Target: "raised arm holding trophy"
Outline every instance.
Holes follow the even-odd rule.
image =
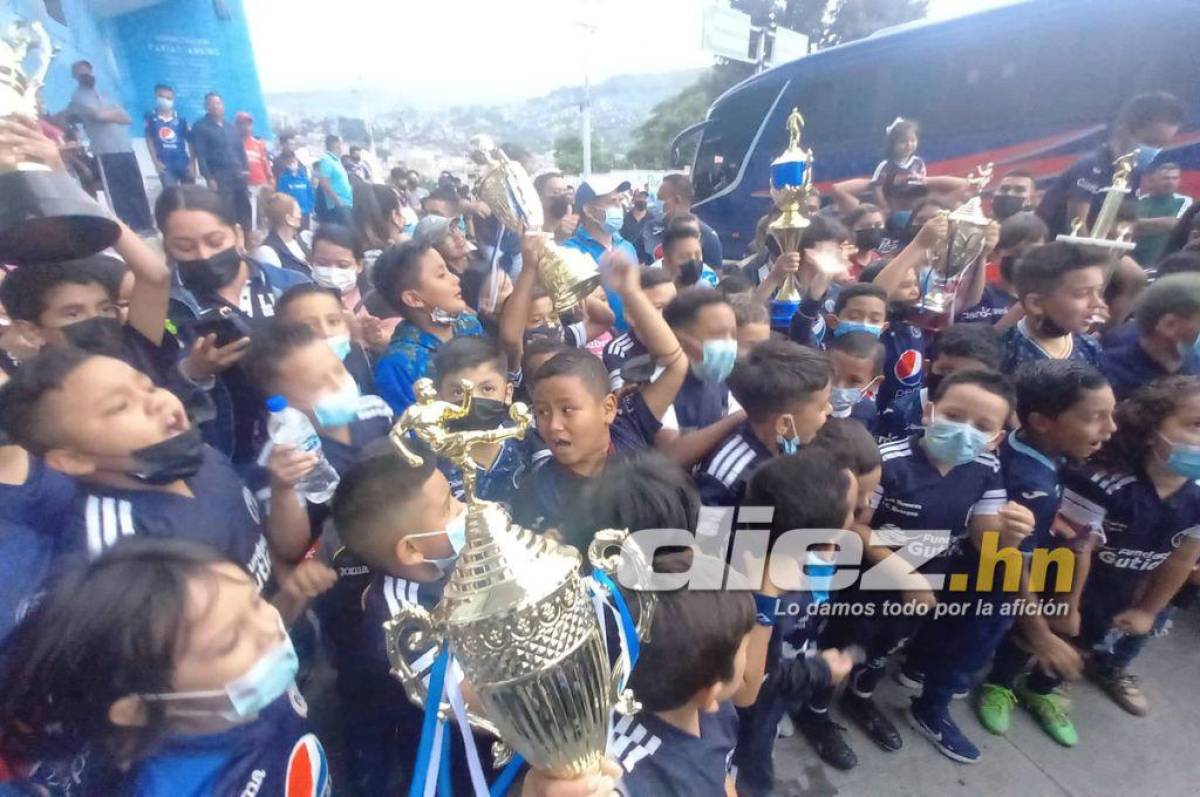
[[[957,306],[956,297],[957,289],[975,268],[982,268],[982,261],[988,254],[986,241],[988,228],[992,221],[984,214],[980,195],[991,180],[994,169],[992,162],[978,166],[967,179],[974,195],[954,210],[945,213],[949,222],[949,233],[930,252],[930,268],[922,279],[919,311],[926,316],[929,328],[938,329],[948,324],[956,312],[964,308]]]
[[[458,719],[498,735],[497,764],[509,758],[505,747],[520,754],[529,764],[558,778],[599,772],[606,747],[611,709],[636,710],[623,685],[631,665],[612,665],[610,641],[597,611],[597,601],[611,602],[627,634],[647,638],[654,603],[652,593],[640,592],[634,620],[606,576],[585,579],[579,572],[581,557],[576,550],[513,524],[502,505],[475,498],[472,483],[464,479],[467,495],[466,541],[439,604],[431,614],[415,604],[405,607],[384,625],[393,674],[404,683],[410,698],[430,712],[466,714]],[[450,432],[446,423],[465,414],[468,408],[430,399],[423,402],[420,417],[405,415],[394,429],[393,441],[407,459],[420,456],[406,444],[411,434],[458,466],[465,476],[474,469],[469,448],[482,440],[475,431]],[[427,687],[408,662],[408,651],[426,651],[437,648],[443,674],[451,656],[473,698],[469,710],[463,706],[452,678],[445,680],[450,704],[441,704],[442,685],[435,676]],[[628,531],[598,531],[588,555],[597,572],[614,572],[621,558],[604,555],[609,549],[619,548],[626,564],[639,574],[649,570],[633,545],[624,545]],[[532,421],[522,405],[514,405],[514,426],[496,431],[506,437],[523,437]],[[424,762],[428,769],[415,774],[422,778],[438,766]],[[417,385],[418,396],[428,395],[427,386]],[[627,639],[631,651],[638,639]]]

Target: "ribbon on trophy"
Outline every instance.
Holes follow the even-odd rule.
[[[596,532],[587,554],[595,572],[590,580],[580,575],[580,552],[513,524],[503,506],[475,497],[477,468],[470,451],[475,444],[523,437],[533,420],[526,405],[517,402],[510,408],[511,426],[494,429],[450,431],[449,423],[470,413],[471,384],[464,383],[462,404],[441,401],[428,378],[414,382],[415,401],[395,424],[390,439],[403,457],[414,465],[424,461],[413,445],[413,438],[461,469],[467,504],[466,540],[439,602],[432,613],[415,604],[403,604],[383,626],[392,674],[402,681],[411,700],[425,708],[422,735],[410,797],[431,797],[449,777],[448,718],[452,712],[464,742],[475,795],[503,794],[516,777],[523,760],[555,777],[570,778],[598,772],[607,748],[613,709],[629,714],[637,708],[625,685],[643,639],[647,639],[655,603],[653,593],[640,593],[635,616],[609,576],[621,571],[623,583],[641,583],[651,572],[643,554],[628,541],[628,531],[607,529]],[[495,765],[508,765],[490,790],[486,787],[471,728],[488,732],[499,740],[492,749]],[[427,683],[409,661],[409,656],[436,650],[435,670]],[[618,651],[613,662],[606,613],[617,618]],[[462,697],[461,683],[470,683],[471,706]]]

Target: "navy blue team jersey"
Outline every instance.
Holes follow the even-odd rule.
[[[1001,372],[1012,374],[1020,364],[1026,362],[1050,359],[1049,354],[1028,334],[1026,324],[1027,319],[1023,319],[1004,334],[1004,357]],[[1096,367],[1100,366],[1101,352],[1100,344],[1090,337],[1071,333],[1072,347],[1066,359],[1081,361]]]
[[[476,495],[479,499],[507,504],[512,502],[532,458],[532,452],[537,448],[530,441],[509,439],[502,442],[500,451],[490,467],[476,469]],[[443,458],[439,458],[436,465],[449,482],[451,492],[456,499],[462,501],[466,500],[461,469]],[[549,457],[549,452],[543,449],[541,453]]]
[[[1109,381],[1118,401],[1123,400],[1139,388],[1144,386],[1157,379],[1173,375],[1194,375],[1200,372],[1200,364],[1195,356],[1189,356],[1177,372],[1169,372],[1159,363],[1150,357],[1135,338],[1132,342],[1104,349],[1100,356],[1099,365],[1101,371]]]
[[[0,484],[0,520],[29,527],[45,535],[49,540],[56,540],[60,537],[64,523],[70,512],[72,500],[76,491],[76,482],[69,477],[50,468],[40,459],[30,456],[28,462],[28,471],[25,481],[19,485]]]
[[[738,718],[732,703],[725,700],[714,713],[700,712],[700,737],[693,736],[666,722],[650,712],[620,717],[614,725],[610,736],[607,756],[621,767],[622,774],[616,790],[624,797],[696,797],[725,794],[725,781],[732,773],[732,758],[737,737]]]
[[[923,429],[923,409],[928,400],[928,388],[923,388],[918,391],[907,393],[894,399],[891,404],[880,412],[873,431],[880,442],[903,440],[920,433]]]
[[[1109,591],[1123,593],[1130,600],[1143,575],[1159,567],[1186,538],[1200,538],[1200,485],[1189,480],[1171,496],[1160,497],[1155,486],[1144,474],[1109,470],[1093,465],[1070,469],[1066,472],[1062,511],[1065,517],[1078,525],[1099,529],[1101,539],[1093,559],[1094,563],[1088,577],[1088,590],[1100,585]]]
[[[925,454],[918,437],[880,445],[882,472],[880,482],[867,504],[874,510],[870,526],[882,532],[893,531],[917,532],[950,530],[951,545],[939,554],[940,561],[966,552],[971,543],[963,542],[972,516],[995,516],[1007,500],[1000,464],[996,456],[985,452],[971,461],[953,468],[943,476]],[[895,537],[895,544],[919,543],[919,536],[904,534]],[[932,572],[939,566],[931,564],[921,572]]]
[[[663,427],[685,433],[706,427],[718,421],[730,412],[731,393],[725,382],[704,382],[697,377],[689,370],[674,401],[663,418]]]
[[[898,397],[920,391],[925,382],[926,343],[923,330],[898,318],[894,314],[880,339],[885,347],[884,378],[877,395],[877,405],[881,411],[886,410]]]
[[[209,446],[205,446],[203,464],[197,473],[186,481],[193,498],[159,490],[134,490],[82,482],[74,499],[65,530],[64,541],[67,549],[85,550],[90,558],[98,557],[124,537],[135,535],[184,539],[212,546],[245,568],[261,590],[270,578],[271,564],[258,503],[225,456]]]
[[[1026,507],[1033,513],[1035,520],[1034,531],[1021,542],[1020,549],[1027,553],[1036,548],[1042,549],[1055,546],[1056,542],[1051,532],[1051,526],[1058,512],[1063,493],[1062,474],[1066,462],[1061,458],[1051,459],[1019,438],[1018,432],[1012,431],[998,449],[998,457],[1001,463],[1006,493],[1011,500]]]
[[[1017,300],[1015,296],[1004,291],[991,283],[986,283],[980,302],[957,315],[955,319],[956,323],[977,323],[994,324],[1004,317]]]
[[[774,456],[755,435],[749,420],[742,423],[701,462],[695,478],[700,494],[702,504],[706,506],[738,506],[743,499],[748,483],[759,466]]]
[[[36,604],[40,596],[42,584],[49,572],[55,545],[55,538],[27,524],[14,521],[0,514],[0,643]]]
[[[128,780],[128,789],[120,792],[141,797],[208,797],[212,795],[252,795],[286,797],[329,797],[333,791],[326,755],[320,741],[312,732],[307,720],[307,704],[294,684],[251,722],[214,734],[169,738],[155,753],[153,757],[135,766]]]
[[[621,370],[625,363],[631,359],[648,354],[648,350],[631,330],[616,337],[605,346],[602,356],[602,361],[609,375],[610,389],[615,390],[623,386],[624,381],[621,375]]]

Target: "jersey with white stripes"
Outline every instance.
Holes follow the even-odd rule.
[[[184,496],[158,488],[126,489],[81,481],[73,503],[64,540],[68,548],[84,549],[90,558],[98,557],[124,537],[136,535],[184,539],[209,545],[244,566],[261,590],[270,578],[271,565],[258,502],[227,458],[206,444],[203,463],[195,475],[185,480],[193,496]]]
[[[921,536],[916,532],[951,531],[951,545],[940,554],[941,559],[963,550],[968,523],[975,516],[995,516],[1007,500],[999,459],[992,453],[983,453],[971,461],[953,468],[943,476],[926,455],[917,437],[881,444],[882,472],[880,482],[868,503],[874,510],[870,527],[882,531],[904,531],[903,540],[908,544],[919,544]]]
[[[744,496],[748,482],[759,466],[774,456],[756,436],[748,420],[735,429],[733,433],[717,446],[712,454],[702,462],[697,472],[696,479],[702,503],[707,506],[737,506]]]
[[[361,652],[383,662],[386,669],[390,667],[383,631],[383,624],[392,619],[406,607],[416,606],[431,612],[440,600],[446,583],[446,579],[430,582],[418,582],[382,573],[375,573],[363,597],[365,622],[370,650]],[[432,646],[416,651],[404,650],[409,666],[427,683],[438,649]]]
[[[621,375],[621,368],[628,360],[648,353],[647,349],[631,331],[622,334],[615,338],[606,345],[602,356],[602,360],[609,375],[610,389],[615,390],[623,386],[624,381]]]
[[[726,779],[732,776],[732,759],[737,737],[738,717],[731,701],[720,703],[717,712],[699,714],[700,736],[694,736],[666,722],[653,713],[644,711],[632,716],[620,716],[613,726],[606,757],[620,765],[622,773],[616,789],[624,797],[703,797],[725,794]]]
[[[1094,558],[1095,565],[1089,575],[1089,585],[1093,579],[1112,579],[1128,583],[1138,581],[1145,572],[1156,569],[1188,538],[1200,538],[1200,485],[1190,480],[1172,494],[1163,499],[1151,480],[1141,473],[1109,470],[1093,465],[1067,469],[1062,513],[1079,525],[1099,527],[1101,539]]]

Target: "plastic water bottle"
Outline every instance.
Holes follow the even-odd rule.
[[[324,456],[318,434],[306,415],[294,408],[289,407],[285,396],[275,395],[267,399],[266,406],[270,414],[268,421],[268,434],[275,445],[290,445],[299,450],[317,454],[318,462],[296,485],[296,491],[310,503],[321,504],[327,502],[333,495],[340,481],[340,477]]]

